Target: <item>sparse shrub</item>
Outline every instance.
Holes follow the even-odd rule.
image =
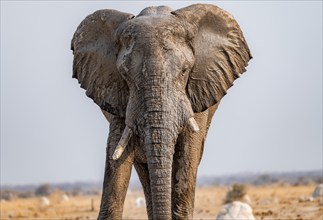
[[[13,199],[17,197],[17,195],[15,191],[9,190],[2,190],[4,191],[0,191],[0,199],[8,200],[8,201]]]
[[[305,176],[300,176],[302,177],[298,177],[298,178],[294,184],[296,186],[308,185],[312,183],[313,181],[309,178]]]
[[[48,184],[43,184],[39,186],[35,191],[35,195],[38,196],[48,196],[50,193],[50,185]]]
[[[88,190],[83,193],[86,195],[95,195],[93,196],[97,195],[101,195],[101,192],[98,190]]]
[[[267,174],[263,174],[259,176],[258,177],[253,183],[253,184],[257,186],[258,185],[262,186],[264,185],[268,185],[273,183],[278,182],[278,180],[273,178],[271,175]]]
[[[315,178],[314,177],[314,182],[317,184],[323,184],[323,176],[319,176]]]
[[[32,191],[25,191],[23,192],[19,192],[17,196],[19,197],[17,198],[31,198],[35,196],[35,193]]]
[[[260,175],[259,178],[260,183],[264,185],[269,184],[271,184],[273,181],[273,177],[272,179],[271,175],[267,174],[262,174],[264,175]]]
[[[230,203],[234,201],[241,201],[246,194],[247,190],[245,185],[241,184],[234,184],[231,189],[227,192],[226,197],[224,201],[225,204]]]
[[[73,195],[71,196],[79,196],[84,195],[83,191],[81,187],[74,187],[72,190],[71,194]]]

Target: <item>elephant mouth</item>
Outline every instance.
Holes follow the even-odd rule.
[[[113,160],[118,160],[121,156],[127,146],[128,143],[132,136],[133,132],[130,127],[126,126],[120,139],[114,151],[114,153],[112,157]],[[188,125],[192,132],[196,133],[200,130],[198,125],[194,117],[190,117],[187,122]]]

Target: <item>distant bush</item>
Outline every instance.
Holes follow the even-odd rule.
[[[225,204],[230,203],[234,201],[241,201],[246,194],[247,190],[245,185],[241,184],[234,184],[231,189],[227,192],[226,197],[224,201]]]
[[[35,196],[35,193],[32,191],[26,191],[22,192],[19,192],[17,195],[18,198],[31,198]]]
[[[271,175],[267,174],[263,174],[261,175],[257,178],[257,179],[253,181],[253,185],[262,185],[260,186],[264,185],[267,185],[279,182],[279,180],[275,178],[274,179]]]
[[[71,195],[74,196],[80,196],[84,195],[84,193],[81,187],[74,187],[71,192]]]
[[[293,185],[296,186],[308,185],[314,182],[313,181],[311,178],[305,176],[301,176],[299,177],[298,177],[296,181]]]
[[[101,191],[99,190],[88,190],[83,193],[86,195],[92,195],[96,196],[97,195],[101,195]]]
[[[8,201],[13,199],[17,197],[17,193],[15,191],[9,190],[2,190],[4,191],[0,191],[0,199],[8,200]]]
[[[35,194],[37,196],[48,196],[50,194],[51,190],[51,188],[49,184],[44,184],[40,185],[37,189],[36,187]]]
[[[319,176],[315,178],[314,179],[313,181],[317,184],[323,184],[323,176]]]

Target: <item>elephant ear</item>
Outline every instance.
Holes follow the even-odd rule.
[[[244,72],[248,62],[252,58],[247,44],[244,38],[239,26],[232,16],[227,12],[213,5],[201,4],[197,4],[186,7],[173,12],[174,15],[187,22],[188,28],[193,32],[190,36],[190,41],[193,48],[196,60],[193,68],[191,71],[186,89],[193,108],[194,112],[201,112],[220,101],[228,89],[232,86],[234,81]]]
[[[116,58],[117,50],[114,38],[114,33],[120,24],[132,18],[133,15],[113,10],[99,10],[86,17],[81,23],[74,34],[71,44],[74,56],[73,65],[73,78],[76,78],[80,84],[86,91],[86,95],[92,99],[102,109],[111,113],[112,114],[124,117],[129,94],[127,85],[118,72],[116,65]]]

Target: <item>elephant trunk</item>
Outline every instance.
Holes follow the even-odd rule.
[[[150,72],[144,72],[143,74],[148,76],[143,84],[144,85],[140,91],[138,98],[142,104],[136,108],[135,102],[132,102],[132,98],[128,103],[126,123],[144,142],[149,174],[151,193],[153,219],[163,220],[172,218],[172,203],[171,199],[172,193],[171,189],[172,181],[172,165],[175,146],[178,135],[187,124],[194,132],[198,132],[199,128],[193,117],[193,112],[190,103],[184,93],[177,92],[177,90],[167,87],[164,79],[162,78],[163,72],[152,71],[156,68],[147,68],[147,71],[150,69]],[[138,117],[133,113],[137,110]],[[149,62],[153,64],[155,62]]]
[[[173,136],[174,134],[169,129],[170,125],[163,125],[154,123],[150,123],[145,140],[147,160],[149,171],[151,191],[153,212],[153,219],[171,219],[172,213],[171,214],[172,209],[171,198],[171,185],[172,169],[172,165],[174,150],[174,145],[175,145]],[[156,112],[153,113],[156,115]]]

